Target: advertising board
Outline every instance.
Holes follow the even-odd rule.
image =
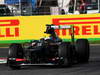
[[[77,39],[78,38],[86,38],[90,40],[100,40],[100,14],[83,14],[81,15],[57,15],[41,16],[24,16],[8,17],[0,17],[0,43],[22,42],[26,42],[32,40],[39,40],[39,39],[47,36],[44,32],[46,29],[46,24],[63,25],[74,25],[75,38]],[[57,30],[59,29],[55,30],[57,34],[61,38],[64,40],[67,40],[71,38],[70,35],[71,34],[69,28],[68,30],[62,29]]]

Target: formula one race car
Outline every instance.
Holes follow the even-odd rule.
[[[46,27],[47,27],[45,32],[46,34],[50,34],[50,37],[48,38],[42,38],[39,40],[35,40],[31,42],[28,46],[24,46],[20,44],[16,43],[11,44],[9,48],[8,56],[7,61],[8,66],[13,69],[18,69],[22,67],[22,66],[29,65],[51,65],[66,66],[70,66],[74,63],[82,63],[86,62],[85,63],[89,61],[89,43],[87,39],[79,39],[75,41],[74,38],[74,26],[68,25],[62,25],[58,26],[52,25],[46,25]],[[71,37],[72,41],[70,42],[63,42],[62,39],[59,38],[56,34],[55,29],[70,29],[71,31]]]

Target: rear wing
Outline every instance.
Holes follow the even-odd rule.
[[[48,24],[45,26],[55,29],[71,29],[72,27],[72,25],[58,25],[60,26],[56,25],[51,24],[53,25],[48,25]]]
[[[44,33],[51,34],[56,34],[55,31],[57,29],[70,29],[71,31],[71,39],[73,44],[74,42],[74,26],[72,25],[58,25],[48,24],[46,25],[47,29],[46,27],[46,32]]]

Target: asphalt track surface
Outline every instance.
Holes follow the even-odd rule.
[[[92,45],[91,48],[90,54],[90,58],[89,63],[81,64],[76,64],[69,68],[61,68],[54,66],[27,66],[23,68],[20,70],[12,70],[4,64],[1,64],[0,67],[0,75],[100,75],[100,45],[94,45],[96,46]],[[0,57],[6,57],[7,55],[7,53],[8,49],[6,48],[0,48]]]

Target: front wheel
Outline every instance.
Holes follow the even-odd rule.
[[[23,58],[24,56],[24,52],[22,47],[21,44],[17,44],[13,43],[15,44],[11,44],[9,48],[7,62],[8,66],[12,69],[20,69],[22,67],[16,62],[16,58]]]

